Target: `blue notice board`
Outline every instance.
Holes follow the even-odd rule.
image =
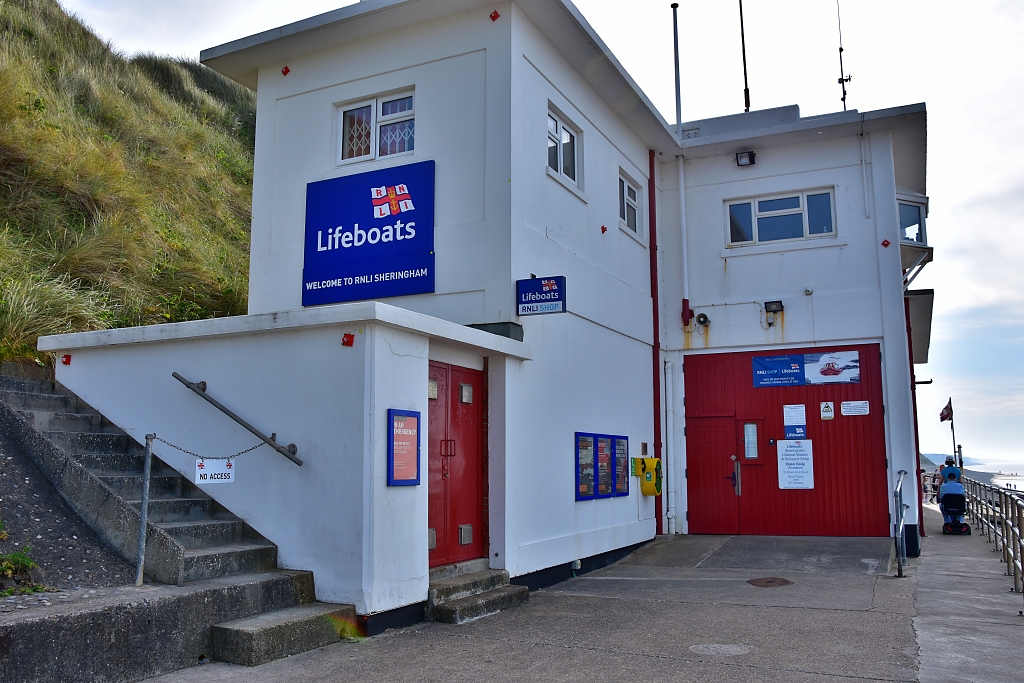
[[[435,281],[434,262],[434,196],[435,164],[433,160],[315,182],[307,184],[302,295],[302,305],[306,306],[434,292]]]
[[[562,276],[550,276],[552,277],[534,278],[516,281],[517,299],[517,314],[521,316],[566,312],[566,278]]]

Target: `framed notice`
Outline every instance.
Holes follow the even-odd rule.
[[[388,461],[387,486],[408,486],[420,484],[420,436],[421,418],[419,412],[391,409],[387,410],[388,437]]]
[[[814,485],[812,441],[807,440],[778,440],[778,480],[780,489],[813,489]]]
[[[576,442],[576,494],[576,501],[629,495],[629,477],[628,438],[624,436],[577,432],[575,436]]]

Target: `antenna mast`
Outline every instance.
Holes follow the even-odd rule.
[[[745,45],[744,24],[743,17],[742,0],[739,0],[739,6],[741,30],[741,43],[744,77],[744,90],[745,112],[749,112],[750,108],[750,100],[747,76],[747,67],[745,53]]]
[[[852,76],[846,76],[843,64],[843,53],[841,27],[840,2],[837,0],[837,15],[839,30],[839,57],[841,73],[838,83],[842,86],[842,96],[841,100],[843,104],[843,110],[846,111],[847,107],[846,101],[847,97],[846,84],[852,80]]]
[[[676,118],[677,136],[681,141],[682,137],[681,104],[680,64],[679,57],[679,42],[677,12],[678,8],[678,3],[672,3],[674,40],[675,74]]]

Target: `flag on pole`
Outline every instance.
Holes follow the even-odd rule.
[[[940,413],[939,417],[941,422],[948,421],[952,421],[953,417],[953,410],[952,403],[950,398],[947,404]]]

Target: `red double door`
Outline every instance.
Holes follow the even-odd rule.
[[[841,349],[860,352],[860,383],[770,387],[753,387],[751,356],[765,353],[708,354],[686,357],[684,368],[686,424],[688,519],[690,533],[723,534],[846,536],[889,536],[888,486],[879,347],[875,345],[848,346]],[[806,411],[806,439],[812,446],[813,488],[794,489],[781,487],[777,443],[785,439],[784,406],[802,405]],[[843,401],[863,407],[867,401],[868,414],[843,414]],[[821,348],[785,350],[777,354],[823,352]],[[821,419],[828,403],[833,411],[831,419]]]
[[[428,462],[428,519],[430,538],[429,565],[433,567],[483,557],[486,553],[486,534],[483,505],[486,479],[483,464],[483,430],[485,378],[481,371],[431,361],[429,365]]]

